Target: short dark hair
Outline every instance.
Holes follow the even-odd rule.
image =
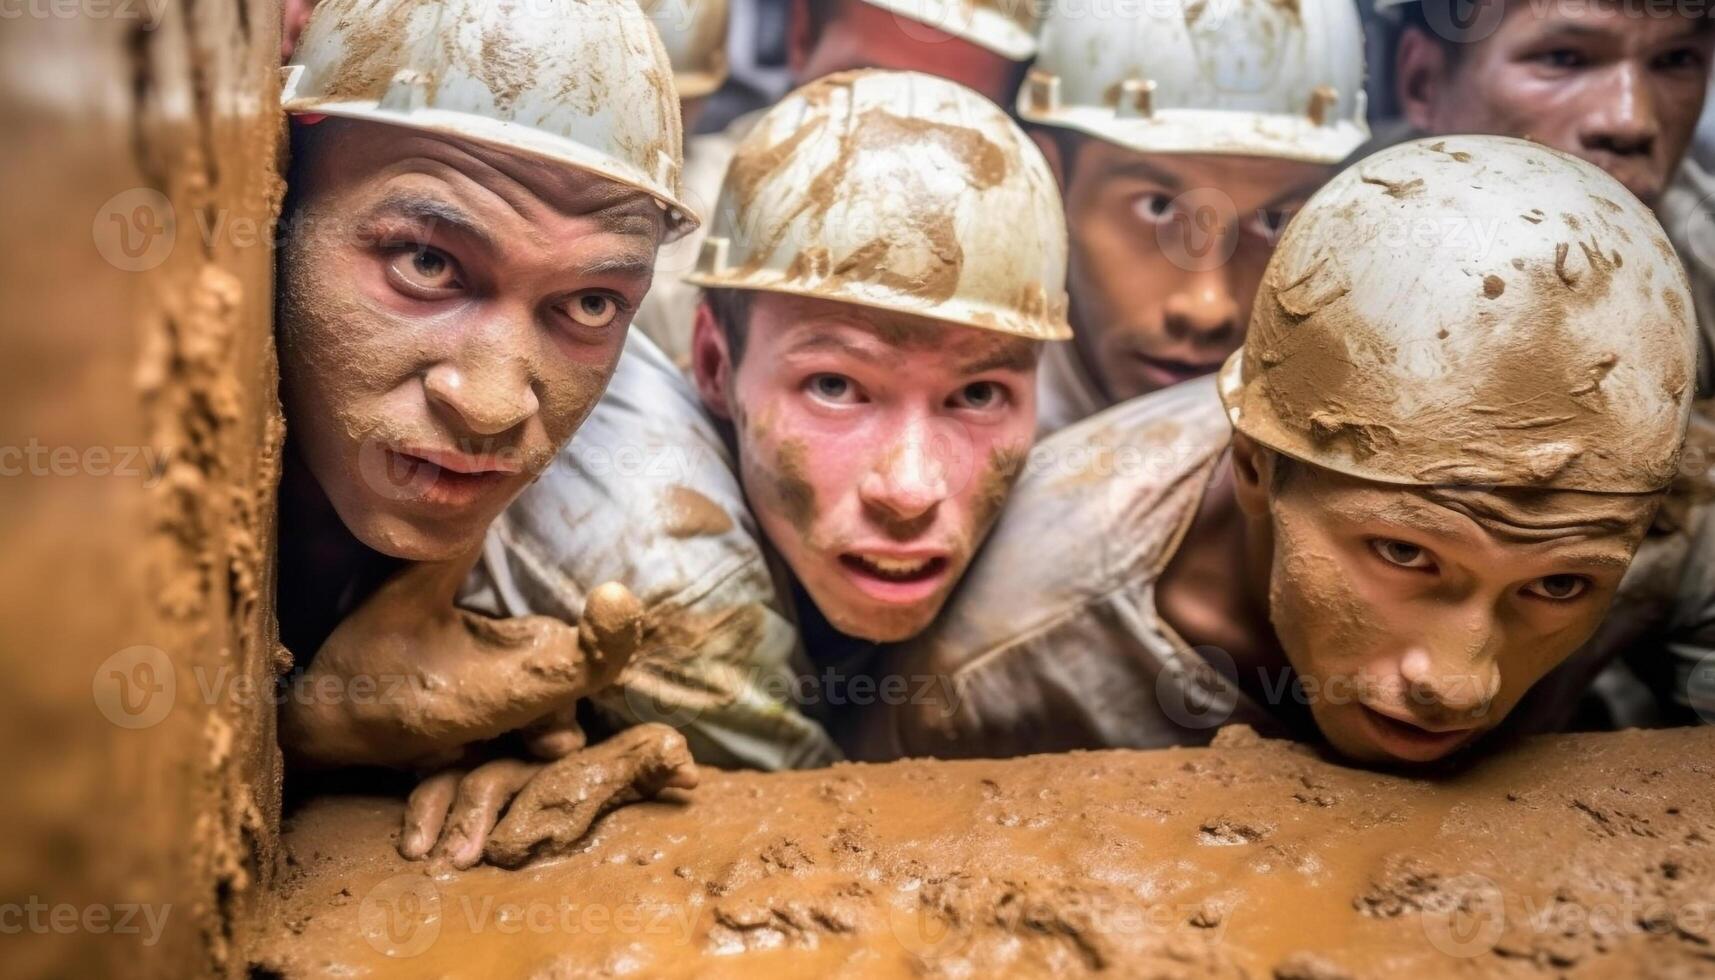
[[[714,319],[726,339],[731,363],[735,369],[742,357],[746,343],[753,300],[753,294],[747,290],[724,288],[705,288],[702,295],[703,301],[707,304]]]
[[[1399,8],[1401,20],[1400,37],[1408,30],[1416,30],[1442,49],[1446,68],[1450,71],[1459,67],[1475,40],[1469,41],[1462,36],[1448,37],[1446,31],[1455,28],[1450,5],[1454,0],[1416,0],[1402,4]],[[1435,20],[1431,21],[1431,13],[1435,14]],[[1507,0],[1492,0],[1503,3]]]

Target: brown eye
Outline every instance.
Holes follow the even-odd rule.
[[[1399,567],[1413,569],[1432,569],[1433,564],[1426,550],[1419,546],[1407,542],[1394,539],[1377,539],[1371,543],[1374,550],[1385,562]]]
[[[1158,224],[1167,220],[1173,209],[1173,199],[1163,193],[1150,193],[1140,195],[1134,199],[1133,206],[1135,213],[1146,222]]]
[[[1582,595],[1589,586],[1588,580],[1581,576],[1573,575],[1552,575],[1538,579],[1528,585],[1526,591],[1538,597],[1555,601],[1568,601]]]
[[[388,266],[396,281],[410,293],[427,294],[425,298],[434,298],[462,287],[455,262],[443,252],[428,246],[413,246],[397,251]]]
[[[619,313],[619,305],[613,297],[604,293],[591,292],[582,294],[573,299],[567,308],[568,314],[579,325],[591,328],[602,328],[612,323]]]

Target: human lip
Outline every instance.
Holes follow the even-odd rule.
[[[1397,759],[1409,762],[1429,762],[1443,757],[1476,735],[1478,730],[1471,726],[1431,728],[1392,709],[1382,709],[1359,703],[1358,708],[1361,725],[1371,743]]]
[[[407,460],[417,460],[460,475],[515,474],[522,470],[522,465],[514,455],[489,453],[479,454],[412,446],[402,446],[391,450]]]
[[[417,502],[437,509],[458,510],[469,508],[488,496],[505,488],[517,470],[502,468],[489,468],[472,464],[473,457],[458,453],[449,453],[387,450],[409,476],[405,485],[418,488],[415,498]]]
[[[848,579],[873,598],[888,604],[907,605],[920,602],[934,595],[942,586],[950,570],[951,561],[945,551],[903,551],[895,549],[854,549],[839,554],[839,562]]]
[[[1219,360],[1204,362],[1187,361],[1138,353],[1133,355],[1146,375],[1159,386],[1164,387],[1190,380],[1213,373],[1220,369],[1223,362]]]

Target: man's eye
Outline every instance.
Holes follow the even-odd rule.
[[[591,328],[600,328],[611,324],[620,312],[620,303],[608,293],[590,292],[575,297],[567,307],[567,313],[579,325]]]
[[[1572,575],[1554,575],[1537,579],[1525,587],[1527,592],[1538,597],[1555,601],[1568,601],[1581,595],[1589,588],[1589,580],[1582,576]]]
[[[827,402],[838,404],[852,403],[858,400],[855,384],[848,378],[835,374],[819,374],[811,377],[807,384],[809,391],[817,398]]]
[[[984,381],[969,384],[963,387],[954,400],[955,406],[976,410],[985,410],[1001,404],[1005,398],[1005,388],[996,382]]]
[[[1278,240],[1293,215],[1293,211],[1283,210],[1258,210],[1253,227],[1255,231],[1272,245]]]
[[[1676,71],[1702,68],[1704,58],[1699,50],[1692,48],[1683,48],[1667,52],[1655,59],[1654,67],[1660,70]]]
[[[1173,210],[1173,199],[1164,194],[1158,193],[1141,194],[1134,199],[1133,206],[1138,216],[1148,222],[1159,224],[1168,220]]]
[[[415,245],[399,249],[389,263],[389,268],[398,281],[410,290],[425,293],[443,293],[461,288],[457,265],[449,256],[437,249],[423,245]]]
[[[1561,69],[1570,69],[1584,66],[1587,62],[1582,53],[1572,49],[1554,49],[1538,55],[1538,60],[1546,66]]]
[[[1433,564],[1426,550],[1419,546],[1395,539],[1376,539],[1372,544],[1373,549],[1385,562],[1400,567],[1414,569],[1433,569]]]

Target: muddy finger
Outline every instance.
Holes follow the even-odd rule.
[[[425,857],[438,839],[463,774],[462,770],[447,770],[424,779],[410,794],[404,812],[401,836],[398,848],[400,855],[409,860],[419,860]]]
[[[502,809],[542,766],[509,758],[486,763],[471,772],[461,780],[449,812],[448,821],[432,854],[447,859],[455,868],[464,869],[473,866],[481,859],[486,841]]]

